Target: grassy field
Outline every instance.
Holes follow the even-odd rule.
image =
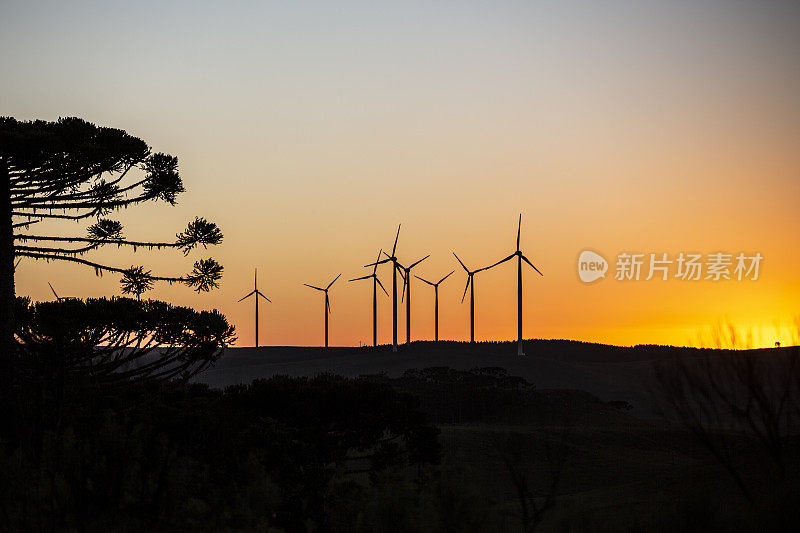
[[[745,502],[727,476],[708,453],[694,443],[688,434],[663,428],[632,423],[626,426],[601,426],[542,427],[477,424],[441,426],[441,438],[447,462],[467,472],[475,487],[496,509],[510,529],[518,528],[519,503],[503,455],[503,446],[510,433],[521,439],[524,450],[521,468],[529,473],[532,492],[543,497],[550,489],[554,475],[557,479],[555,507],[545,514],[541,525],[544,530],[591,530],[604,531],[685,529],[706,524],[714,529],[750,518]]]

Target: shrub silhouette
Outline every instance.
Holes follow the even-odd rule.
[[[8,474],[0,477],[0,523],[11,529],[97,528],[117,523],[140,529],[182,527],[213,529],[250,529],[276,527],[294,531],[310,527],[352,529],[358,516],[341,512],[342,506],[358,504],[359,500],[344,502],[336,493],[347,488],[361,499],[370,497],[364,486],[383,482],[380,473],[439,461],[438,430],[426,424],[414,398],[386,386],[365,380],[324,375],[311,379],[280,376],[220,391],[196,384],[148,380],[116,389],[114,394],[74,394],[57,419],[48,417],[37,447],[13,440],[0,441],[0,468]]]

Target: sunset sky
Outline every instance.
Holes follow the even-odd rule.
[[[226,236],[222,245],[184,257],[179,251],[127,253],[108,248],[92,258],[118,266],[145,265],[156,273],[183,274],[197,258],[214,257],[226,267],[221,288],[199,296],[186,287],[160,285],[148,296],[198,308],[219,308],[237,328],[240,347],[253,344],[253,303],[236,301],[253,289],[253,268],[259,268],[259,287],[274,303],[261,306],[261,344],[312,345],[322,344],[323,296],[301,284],[324,285],[342,272],[331,293],[330,341],[334,346],[371,342],[371,283],[345,281],[366,274],[379,248],[390,249],[398,223],[402,223],[397,256],[407,263],[431,254],[416,273],[431,280],[458,269],[440,288],[440,337],[461,340],[469,338],[469,302],[460,303],[466,278],[452,254],[454,250],[471,269],[489,265],[514,251],[518,215],[522,213],[522,249],[545,275],[524,270],[525,338],[564,338],[628,345],[644,343],[697,344],[698,333],[724,320],[753,335],[753,346],[798,342],[800,304],[800,4],[786,1],[428,2],[4,2],[0,24],[0,114],[23,120],[78,116],[99,125],[125,129],[157,150],[178,156],[186,190],[176,207],[155,203],[118,214],[130,239],[170,239],[198,214],[218,223]],[[758,281],[614,281],[614,261],[620,252],[762,254]],[[49,300],[48,280],[65,296],[119,295],[118,275],[95,276],[89,267],[23,261],[16,274],[17,294]],[[476,276],[476,339],[516,338],[516,271],[511,262]],[[433,290],[415,279],[413,306],[415,340],[433,337]],[[606,279],[585,285],[577,276],[577,257],[585,248],[600,252],[612,265]],[[391,342],[391,298],[379,297],[379,342]],[[390,268],[378,270],[390,293]],[[87,223],[62,230],[83,234]]]

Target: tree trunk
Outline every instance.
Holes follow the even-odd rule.
[[[0,159],[0,386],[4,393],[9,384],[12,356],[12,352],[14,348],[14,315],[15,297],[14,274],[14,250],[10,190],[10,178],[6,159]]]

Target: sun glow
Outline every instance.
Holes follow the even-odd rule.
[[[10,6],[0,23],[0,42],[10,51],[23,42],[42,43],[4,57],[2,71],[7,78],[0,113],[22,119],[79,116],[97,124],[121,128],[146,140],[154,149],[178,156],[186,190],[176,207],[149,205],[119,213],[130,238],[169,239],[197,215],[217,223],[226,237],[221,245],[194,254],[217,259],[226,267],[220,290],[199,295],[181,286],[158,286],[148,296],[200,309],[218,308],[236,325],[240,347],[254,344],[253,302],[236,304],[251,288],[254,267],[259,270],[259,289],[273,301],[260,305],[260,344],[322,345],[324,330],[321,296],[302,284],[327,282],[340,271],[344,277],[330,289],[329,344],[356,345],[372,341],[372,286],[344,281],[370,273],[363,267],[392,245],[397,224],[402,223],[397,252],[402,264],[430,255],[413,273],[431,281],[455,270],[439,290],[439,336],[444,339],[469,339],[469,295],[461,302],[467,278],[453,251],[472,269],[487,266],[514,252],[517,218],[522,213],[521,249],[544,275],[523,271],[523,337],[564,338],[620,344],[698,344],[698,334],[722,321],[751,332],[752,346],[796,343],[800,257],[795,241],[799,226],[800,62],[795,61],[799,31],[791,6],[762,11],[715,2],[689,5],[580,2],[574,6],[519,3],[449,6],[437,2],[380,8],[348,2],[331,6],[252,5],[246,18],[215,6],[159,7],[159,18],[109,5],[52,5],[45,14]],[[612,270],[592,285],[581,282],[576,273],[577,256],[588,248],[612,260],[619,252],[761,253],[764,258],[758,281],[614,281]],[[516,266],[511,261],[475,276],[475,340],[517,338]],[[80,266],[23,261],[16,274],[17,293],[39,300],[52,297],[47,282],[64,294],[86,297],[119,294],[118,276],[98,277]],[[131,253],[106,247],[97,258],[119,266],[143,265],[157,273],[185,273],[188,261],[173,251]],[[411,339],[434,338],[434,290],[414,277]],[[378,290],[378,343],[391,343],[391,299]],[[391,270],[383,264],[376,271],[390,295]],[[405,303],[398,303],[399,339],[405,339]],[[123,32],[107,20],[128,20]]]

